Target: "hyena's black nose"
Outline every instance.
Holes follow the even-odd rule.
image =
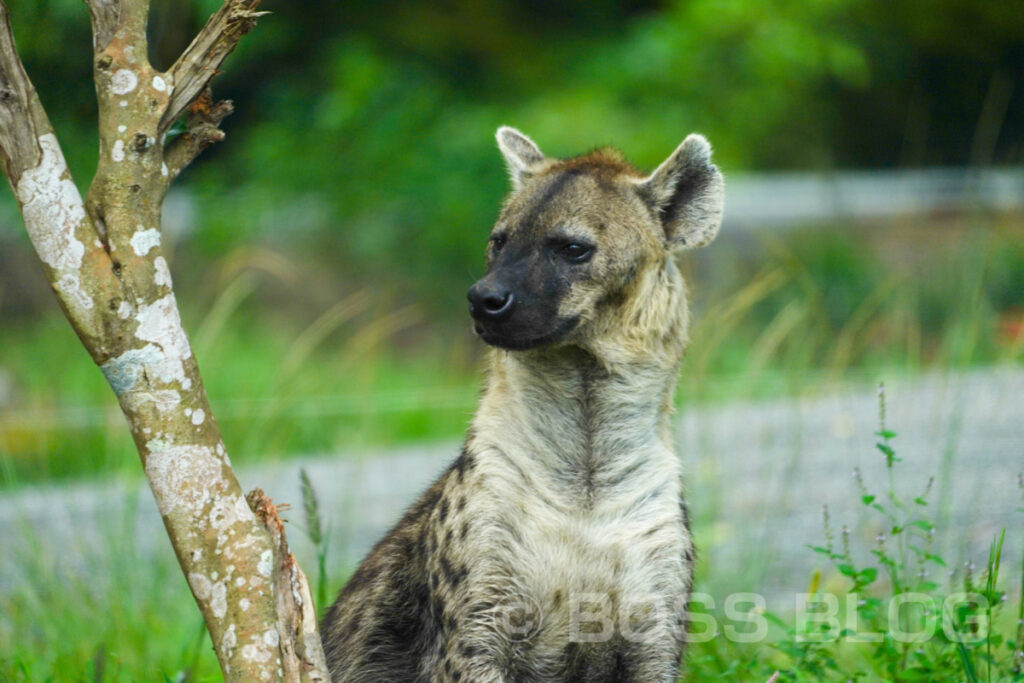
[[[510,314],[514,303],[514,297],[512,291],[503,285],[480,281],[470,288],[468,295],[470,313],[474,318],[498,320],[503,318]]]

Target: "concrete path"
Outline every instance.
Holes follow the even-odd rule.
[[[851,472],[859,467],[868,490],[883,498],[887,482],[883,456],[874,448],[879,406],[875,388],[849,385],[809,398],[736,403],[685,410],[679,417],[677,446],[683,460],[702,565],[700,584],[715,592],[742,590],[762,592],[775,604],[791,603],[791,594],[805,589],[812,570],[823,563],[805,546],[823,544],[822,505],[828,505],[837,540],[842,524],[851,526],[855,555],[866,561],[883,526],[866,514]],[[897,489],[907,501],[920,493],[931,476],[936,476],[928,510],[944,509],[935,543],[953,560],[983,563],[991,537],[1006,527],[1006,569],[1019,565],[1024,534],[1024,504],[1017,477],[1024,468],[1024,368],[1004,368],[953,375],[927,375],[888,384],[888,426],[897,432]],[[135,558],[171,562],[171,552],[149,492],[137,481],[34,488],[0,497],[0,591],[14,589],[39,571],[104,573],[104,563],[123,561],[102,551],[113,535],[131,538]],[[353,566],[458,452],[457,442],[351,456],[304,457],[240,471],[244,488],[262,487],[278,502],[292,502],[291,521],[302,523],[299,468],[309,472],[330,524],[331,564],[338,569]],[[315,565],[305,536],[294,525],[288,536],[301,563],[310,571]]]

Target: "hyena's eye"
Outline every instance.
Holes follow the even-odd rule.
[[[495,254],[501,251],[507,240],[506,236],[501,235],[490,237],[490,242],[493,250]]]
[[[580,243],[569,243],[559,248],[559,253],[568,261],[575,263],[582,263],[588,260],[594,252],[594,248],[588,245]]]

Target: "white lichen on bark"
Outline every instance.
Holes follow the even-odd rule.
[[[134,252],[137,256],[145,256],[152,249],[160,246],[161,242],[161,238],[160,231],[154,228],[144,229],[140,225],[139,228],[133,235],[130,242]]]
[[[47,133],[37,138],[42,155],[37,166],[25,171],[17,182],[16,191],[29,237],[40,259],[56,271],[56,288],[67,297],[67,303],[81,309],[92,309],[95,303],[82,287],[80,271],[86,247],[76,235],[77,228],[87,219],[81,196],[70,177],[67,165],[55,134]]]
[[[150,481],[159,511],[165,516],[183,512],[194,517],[199,517],[205,505],[212,499],[221,478],[221,463],[209,446],[192,444],[178,445],[169,443],[162,439],[152,439],[145,444],[149,452],[145,464],[146,475]]]
[[[133,91],[136,87],[138,83],[138,78],[132,70],[127,68],[122,68],[115,72],[112,78],[111,87],[111,91],[116,95],[125,95]],[[130,62],[135,62],[132,58],[133,50],[130,49],[126,51],[126,56]]]
[[[175,381],[186,391],[192,388],[192,379],[185,374],[184,361],[192,356],[191,349],[182,325],[173,292],[151,304],[141,306],[135,318],[139,324],[134,336],[144,341],[151,342],[159,347],[160,354],[154,357],[145,369],[151,372],[164,383]]]
[[[154,283],[159,287],[172,287],[172,281],[169,268],[167,263],[163,256],[158,256],[154,261],[154,267],[155,271],[154,278]]]
[[[268,578],[272,575],[273,565],[272,561],[273,555],[271,551],[265,551],[261,554],[257,569],[262,576]]]

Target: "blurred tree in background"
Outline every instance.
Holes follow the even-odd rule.
[[[506,181],[491,135],[499,124],[519,125],[553,155],[575,153],[597,143],[618,145],[642,166],[654,166],[689,130],[703,131],[713,142],[724,170],[1020,163],[1024,156],[1024,4],[1018,1],[937,0],[927,3],[850,0],[694,0],[669,2],[454,0],[265,4],[274,14],[216,85],[219,96],[235,98],[239,112],[225,125],[234,141],[215,150],[186,178],[204,219],[191,240],[211,256],[258,238],[331,254],[351,276],[460,286],[471,279]],[[24,60],[65,141],[73,171],[84,178],[94,161],[94,101],[88,61],[88,23],[78,0],[15,0],[10,3]],[[161,66],[217,3],[213,0],[155,0],[151,31],[154,62]],[[8,238],[21,231],[9,210],[0,230]]]

